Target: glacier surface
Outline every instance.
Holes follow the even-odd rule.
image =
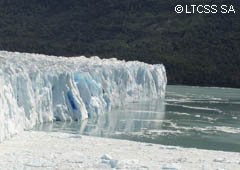
[[[76,120],[81,120],[103,114],[112,107],[120,106],[125,103],[134,101],[145,100],[152,98],[164,97],[167,80],[164,65],[151,65],[137,61],[127,62],[114,59],[101,59],[97,57],[87,58],[83,56],[70,58],[13,52],[0,51],[0,142],[26,129],[29,129],[38,123],[47,122],[57,120],[67,121]]]

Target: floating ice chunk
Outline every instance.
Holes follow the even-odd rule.
[[[106,154],[102,156],[101,159],[107,160],[111,160],[112,158],[110,155]]]
[[[226,161],[226,159],[224,158],[217,158],[212,161],[222,163]]]
[[[118,162],[118,160],[115,160],[111,159],[109,163],[111,167],[111,168],[115,168],[117,166]]]
[[[135,169],[133,168],[139,165],[139,160],[133,159],[129,160],[122,160],[117,162],[116,168],[119,169]]]
[[[181,167],[177,164],[167,164],[162,166],[162,170],[179,170],[180,168]]]

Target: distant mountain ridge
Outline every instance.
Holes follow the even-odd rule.
[[[119,59],[130,60],[138,60],[153,64],[162,63],[166,66],[169,84],[177,84],[211,86],[240,87],[240,24],[239,1],[228,1],[210,0],[206,1],[172,0],[104,0],[100,1],[94,0],[15,0],[0,0],[0,50],[39,53],[66,56],[87,55],[85,56],[97,55],[103,58],[110,58],[115,57]],[[183,5],[193,3],[225,4],[229,5],[232,4],[236,10],[236,14],[178,14],[174,12],[175,5],[179,4]]]

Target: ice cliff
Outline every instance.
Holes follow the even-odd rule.
[[[37,123],[46,122],[56,120],[82,120],[92,116],[103,114],[112,107],[121,105],[126,102],[160,97],[164,97],[166,84],[167,79],[165,69],[163,65],[151,65],[135,61],[130,62],[120,61],[116,59],[100,59],[97,57],[86,58],[82,56],[69,58],[32,54],[12,52],[0,51],[0,142],[23,130],[31,128]]]

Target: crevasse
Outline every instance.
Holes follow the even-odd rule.
[[[10,137],[15,134],[24,130],[32,128],[35,124],[57,120],[67,121],[68,120],[81,120],[103,114],[112,107],[119,106],[127,102],[133,101],[146,100],[152,98],[164,97],[167,80],[164,66],[159,64],[155,65],[151,65],[137,61],[127,62],[114,59],[101,59],[97,57],[87,58],[83,56],[67,58],[34,54],[0,51],[0,141]]]

